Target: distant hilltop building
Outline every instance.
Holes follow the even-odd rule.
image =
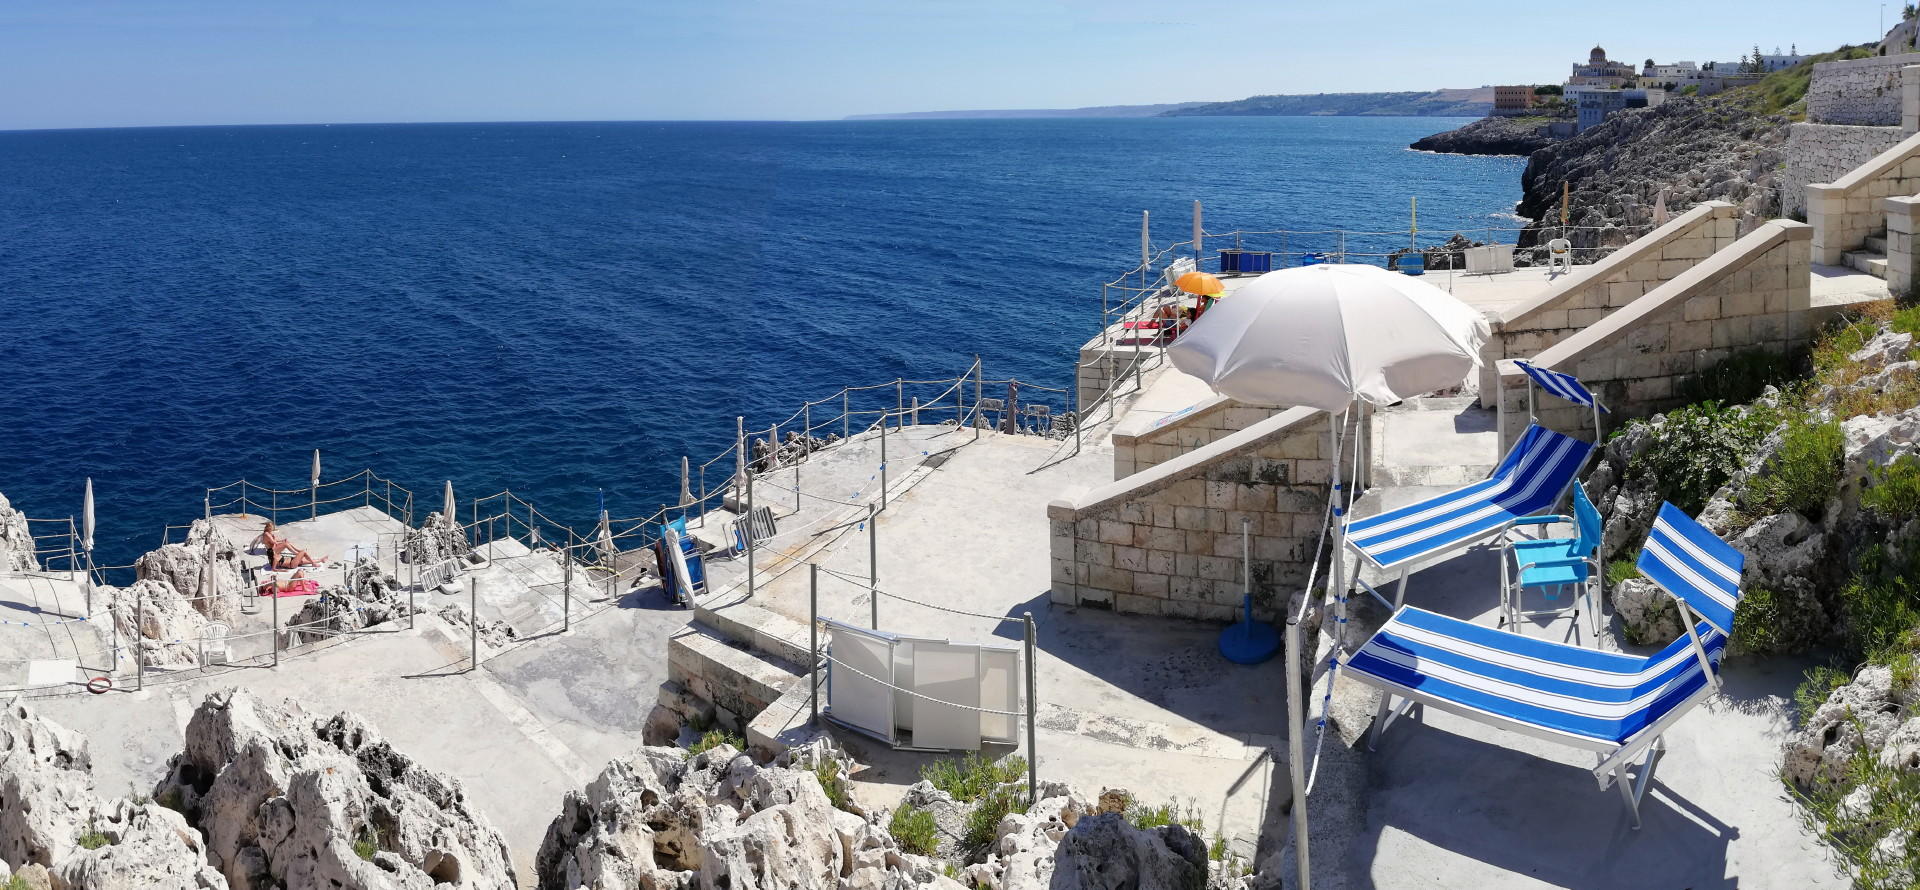
[[[1538,98],[1534,87],[1530,85],[1494,86],[1494,104],[1491,114],[1495,116],[1516,116],[1528,114]]]
[[[1637,73],[1632,65],[1609,60],[1604,47],[1594,46],[1585,64],[1575,63],[1572,67],[1572,75],[1566,83],[1570,86],[1586,86],[1617,89],[1630,84],[1635,80]]]

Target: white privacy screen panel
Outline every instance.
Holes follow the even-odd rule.
[[[980,731],[983,741],[1012,744],[1018,743],[1020,736],[1020,717],[1014,715],[1022,709],[1020,690],[1022,679],[1020,650],[983,646],[979,646],[980,664],[980,706],[984,709],[1013,713],[1001,714],[982,713]]]
[[[887,685],[893,674],[894,642],[890,637],[835,622],[828,622],[828,652],[834,660],[829,669],[828,700],[829,712],[834,719],[893,743],[896,739],[894,728],[894,691]]]
[[[979,705],[981,686],[978,678],[979,646],[914,640],[914,689],[919,695],[912,696],[913,744],[918,748],[976,750],[980,747],[981,727]]]

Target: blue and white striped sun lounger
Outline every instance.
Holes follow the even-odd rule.
[[[1457,550],[1506,531],[1518,519],[1552,511],[1567,492],[1594,448],[1592,444],[1534,425],[1529,427],[1488,479],[1392,511],[1351,521],[1346,526],[1346,543],[1377,570],[1402,569],[1392,609],[1402,605],[1407,575],[1416,560]],[[1356,581],[1385,604],[1386,600],[1369,585]]]
[[[1483,626],[1411,607],[1403,608],[1345,663],[1349,676],[1384,693],[1372,732],[1375,741],[1389,723],[1416,702],[1492,726],[1598,752],[1601,756],[1593,771],[1602,789],[1617,782],[1637,829],[1638,809],[1663,748],[1662,735],[1670,725],[1719,688],[1718,665],[1732,626],[1744,556],[1669,503],[1663,505],[1638,562],[1643,574],[1674,597],[1690,632],[1654,655],[1640,656],[1596,651]],[[1629,778],[1628,765],[1644,751],[1637,777]],[[1391,707],[1395,696],[1404,700],[1398,709]]]

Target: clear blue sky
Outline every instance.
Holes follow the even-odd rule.
[[[972,108],[1024,108],[1230,99],[1258,93],[1408,90],[1561,79],[1596,41],[1618,61],[1735,59],[1756,44],[1816,51],[1876,39],[1880,3],[1855,0],[1617,0],[1598,3],[1492,0],[1445,4],[1376,0],[1146,2],[1142,0],[646,0],[319,0],[297,3],[275,0],[0,0],[0,129],[222,123],[616,119],[808,119],[871,112]]]

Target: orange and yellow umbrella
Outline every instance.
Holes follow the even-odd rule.
[[[1224,284],[1214,275],[1199,271],[1193,271],[1181,275],[1174,283],[1184,292],[1206,297],[1217,297],[1224,293]]]

